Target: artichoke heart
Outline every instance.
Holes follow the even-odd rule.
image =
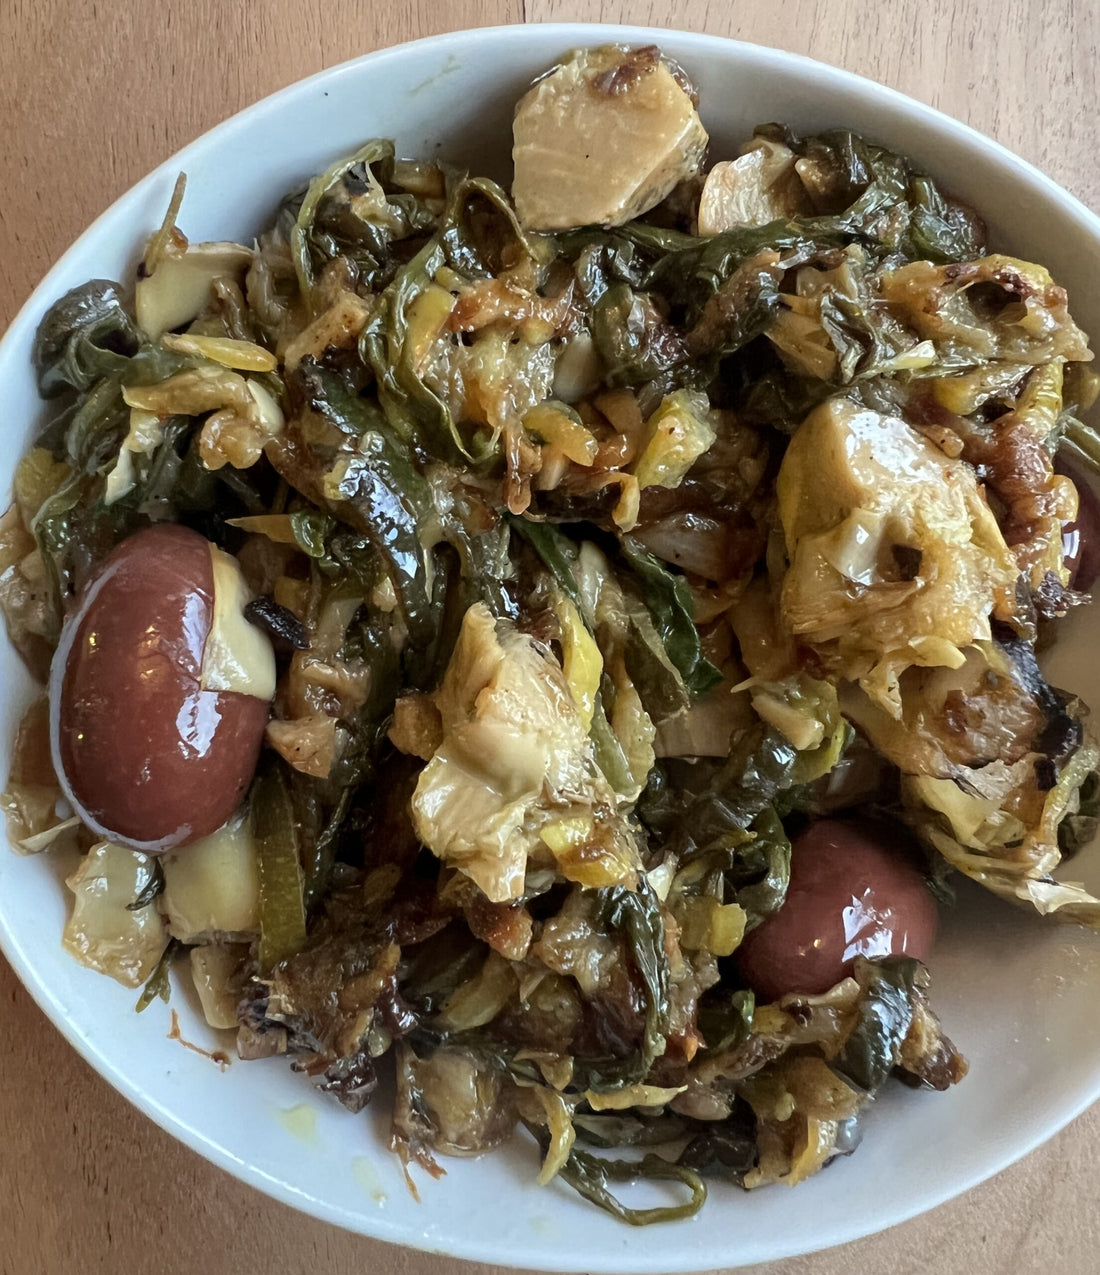
[[[537,82],[518,103],[514,121],[514,198],[519,222],[533,230],[556,231],[592,224],[621,225],[654,207],[681,181],[698,173],[708,139],[681,71],[651,47],[629,50],[614,46],[577,51]]]
[[[481,602],[467,611],[456,647],[436,699],[442,722],[442,741],[421,773],[411,804],[416,834],[441,860],[467,874],[493,902],[504,902],[522,895],[528,859],[553,864],[569,879],[588,886],[621,884],[635,889],[641,862],[632,833],[618,810],[616,794],[595,763],[594,750],[571,690],[558,664],[529,638],[493,616]],[[562,828],[583,829],[583,835],[556,836]]]
[[[240,279],[253,260],[253,249],[233,242],[215,242],[190,245],[173,238],[166,245],[155,271],[139,278],[135,287],[135,306],[138,325],[150,340],[157,340],[165,333],[191,322],[202,313],[211,300],[213,286],[218,279]]]
[[[901,713],[898,676],[911,665],[961,667],[965,648],[990,636],[990,615],[1005,619],[1010,613],[1018,570],[969,464],[949,458],[900,419],[862,408],[839,396],[816,408],[797,431],[784,457],[777,482],[778,507],[790,565],[783,581],[780,602],[784,627],[814,649],[832,676],[857,682],[871,699],[895,717]]]

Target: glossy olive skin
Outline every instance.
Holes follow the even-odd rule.
[[[1085,477],[1075,466],[1060,459],[1055,468],[1073,481],[1077,489],[1079,502],[1077,518],[1063,525],[1062,543],[1065,565],[1070,573],[1070,587],[1082,591],[1090,591],[1100,572],[1100,501]]]
[[[773,1000],[786,993],[821,994],[848,975],[857,956],[880,957],[905,954],[923,960],[931,949],[937,927],[936,905],[919,872],[906,857],[910,844],[904,831],[866,821],[823,819],[808,826],[792,843],[791,875],[786,899],[781,909],[747,934],[736,955],[739,972],[761,1001]]]
[[[214,575],[209,544],[200,534],[179,526],[161,524],[139,532],[116,547],[78,601],[77,609],[66,621],[50,673],[51,743],[55,767],[75,810],[98,835],[151,853],[190,844],[219,828],[238,807],[253,776],[270,705],[255,696],[201,688],[202,657],[213,614]]]

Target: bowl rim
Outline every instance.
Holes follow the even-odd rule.
[[[703,32],[647,25],[575,22],[501,24],[448,31],[376,49],[292,81],[220,121],[163,160],[110,203],[69,246],[39,280],[0,337],[0,358],[36,324],[43,303],[55,300],[56,282],[103,224],[119,219],[155,183],[184,169],[208,146],[228,139],[278,104],[309,95],[319,84],[335,82],[367,65],[377,70],[417,49],[432,50],[502,37],[523,41],[560,40],[562,50],[588,43],[658,43],[673,37],[685,59],[695,50],[738,56],[785,71],[798,70],[889,104],[915,122],[989,156],[1047,201],[1052,201],[1086,233],[1100,242],[1100,216],[1036,166],[975,128],[907,94],[852,71],[776,47]],[[382,1213],[371,1214],[369,1228],[317,1197],[306,1197],[288,1183],[241,1159],[145,1091],[132,1071],[124,1070],[72,1021],[55,989],[37,975],[33,952],[19,942],[0,907],[0,949],[34,1001],[70,1045],[125,1099],[177,1140],[219,1168],[286,1205],[354,1233],[442,1256],[551,1271],[565,1268],[515,1244],[458,1241],[441,1247]],[[779,1244],[770,1258],[751,1254],[734,1262],[784,1259],[841,1245],[889,1228],[935,1208],[991,1178],[1050,1139],[1100,1097],[1100,1065],[1088,1085],[1083,1085],[1058,1107],[1050,1121],[1034,1134],[998,1147],[981,1170],[964,1180],[931,1185],[885,1219],[860,1220],[836,1228],[823,1240]],[[571,1258],[571,1269],[613,1274],[627,1270],[655,1274],[671,1269],[664,1258],[657,1262],[633,1251],[628,1267],[608,1253]],[[0,853],[13,853],[1,836]]]

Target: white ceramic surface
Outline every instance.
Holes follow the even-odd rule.
[[[893,1085],[867,1121],[863,1146],[793,1193],[779,1187],[748,1195],[715,1183],[708,1206],[691,1222],[633,1231],[586,1205],[564,1186],[536,1187],[534,1147],[522,1140],[477,1162],[449,1161],[443,1181],[420,1180],[422,1204],[411,1200],[386,1141],[386,1110],[355,1118],[319,1095],[279,1060],[220,1069],[166,1037],[170,1011],[159,1002],[139,1017],[132,1012],[136,995],[76,965],[58,945],[67,907],[63,863],[0,851],[0,946],[38,1002],[69,1040],[109,1081],[162,1126],[220,1166],[279,1199],[344,1227],[441,1253],[549,1270],[672,1272],[755,1262],[839,1243],[904,1219],[961,1192],[1029,1151],[1100,1095],[1100,941],[1092,934],[1045,924],[964,890],[931,962],[935,1007],[971,1062],[970,1078],[949,1094],[914,1093]],[[14,465],[42,414],[29,363],[36,322],[54,297],[91,276],[127,278],[146,235],[160,220],[177,171],[190,175],[180,224],[192,238],[245,238],[261,228],[284,192],[372,135],[394,136],[402,155],[440,155],[507,178],[511,106],[530,79],[571,46],[615,40],[660,44],[683,63],[698,85],[715,158],[724,156],[758,121],[782,119],[801,131],[847,125],[907,154],[986,214],[997,244],[1044,261],[1070,290],[1078,322],[1100,335],[1100,221],[1036,170],[965,127],[882,87],[805,59],[707,36],[624,28],[542,25],[457,33],[373,54],[293,86],[221,125],[153,172],[99,219],[48,274],[0,345],[5,420],[0,442],[0,493],[8,493]],[[1100,666],[1088,657],[1093,619],[1078,613],[1056,658],[1056,679],[1100,704]],[[12,734],[32,688],[13,650],[0,640],[0,772],[7,774]],[[208,1046],[216,1043],[181,988],[173,997],[185,1037]],[[1073,876],[1099,876],[1086,854],[1073,865]]]

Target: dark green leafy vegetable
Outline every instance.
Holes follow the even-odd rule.
[[[647,824],[663,835],[676,834],[678,842],[687,848],[705,848],[719,843],[734,830],[741,832],[790,785],[799,753],[775,728],[761,726],[737,742],[728,759],[707,763],[668,763],[652,772],[650,788],[640,804],[640,815]]]
[[[705,305],[746,262],[767,251],[780,253],[787,268],[808,263],[822,250],[846,246],[853,236],[848,226],[827,218],[813,220],[774,222],[762,227],[739,227],[702,241],[692,239],[686,247],[661,257],[646,279],[647,286],[657,290],[674,304],[683,307],[687,321],[692,325],[701,319]]]
[[[633,1226],[643,1226],[658,1222],[675,1221],[694,1216],[705,1203],[707,1193],[705,1184],[694,1168],[672,1162],[656,1154],[648,1154],[637,1161],[605,1159],[574,1148],[560,1172],[561,1178],[580,1194],[619,1220]],[[612,1183],[630,1184],[641,1180],[680,1182],[692,1193],[690,1199],[682,1204],[635,1209],[623,1204],[609,1188]],[[528,1126],[545,1151],[549,1145],[548,1136],[541,1130]]]
[[[35,339],[33,357],[40,393],[46,398],[68,389],[86,391],[103,376],[118,375],[120,365],[137,353],[142,339],[120,296],[120,285],[106,280],[94,280],[70,291],[52,306],[39,325]]]
[[[424,292],[445,260],[445,252],[437,237],[429,241],[414,258],[399,270],[393,281],[381,295],[377,309],[363,331],[360,344],[362,356],[372,369],[377,381],[379,402],[390,424],[399,435],[426,454],[445,459],[473,459],[473,454],[460,434],[449,407],[424,381],[414,366],[409,324],[409,311],[415,299]]]
[[[980,255],[985,243],[981,225],[971,213],[957,205],[949,204],[936,185],[926,176],[918,175],[911,178],[909,188],[912,210],[909,228],[909,235],[915,255],[937,262],[965,261]]]
[[[592,232],[584,231],[559,237],[559,246],[565,257],[574,259],[573,271],[579,287],[589,305],[595,307],[610,287],[616,282],[638,287],[642,284],[647,267],[633,242],[614,232],[592,238]]]
[[[984,228],[979,218],[970,210],[949,202],[928,177],[914,171],[904,158],[875,145],[844,129],[799,139],[780,124],[757,128],[756,135],[784,142],[811,165],[799,173],[817,209],[828,216],[806,219],[808,225],[828,225],[831,216],[835,224],[887,247],[903,244],[910,255],[936,261],[963,261],[981,254],[984,248]]]
[[[374,402],[363,397],[349,386],[340,375],[307,357],[296,370],[296,382],[307,405],[322,415],[342,433],[353,439],[360,439],[366,432],[385,428],[385,423]]]
[[[701,1209],[706,1199],[706,1188],[701,1178],[691,1167],[672,1163],[655,1154],[645,1155],[640,1162],[601,1159],[582,1151],[574,1151],[561,1171],[561,1177],[580,1194],[618,1219],[633,1226],[642,1226],[659,1222],[676,1221],[693,1216]],[[642,1179],[652,1181],[672,1181],[681,1183],[691,1191],[691,1199],[682,1204],[635,1209],[623,1204],[607,1187],[610,1182],[631,1183]]]
[[[458,516],[444,522],[443,533],[446,542],[456,551],[459,561],[459,576],[462,588],[462,600],[468,606],[479,601],[486,603],[493,615],[499,618],[517,618],[518,609],[510,588],[515,573],[511,557],[511,522],[502,518],[489,528],[472,532]],[[441,654],[450,655],[450,645]],[[437,563],[437,572],[445,570]]]
[[[778,364],[779,359],[773,350],[760,350],[760,342],[743,352],[746,357],[735,361],[729,373],[738,409],[746,422],[757,426],[764,425],[785,434],[791,434],[811,411],[835,392],[835,387],[825,380],[798,374]]]
[[[703,997],[699,1004],[698,1025],[709,1050],[716,1054],[741,1046],[750,1037],[755,999],[751,990],[719,986]]]
[[[683,337],[662,320],[627,283],[616,282],[606,289],[593,309],[591,322],[594,342],[603,362],[607,383],[613,386],[631,385],[654,380],[686,360],[688,351]]]
[[[510,520],[511,527],[532,546],[558,585],[583,613],[583,602],[573,570],[576,550],[572,541],[555,525],[548,523],[539,523],[513,516]]]
[[[345,506],[356,527],[363,532],[386,563],[414,643],[422,647],[430,644],[436,630],[428,591],[426,557],[420,533],[429,512],[430,498],[426,481],[412,461],[404,441],[394,435],[375,403],[349,393],[339,376],[316,364],[301,371],[301,384],[310,407],[355,440],[354,447],[338,454],[328,477],[329,506],[341,512]],[[328,551],[353,570],[359,561],[352,553],[356,543],[345,535],[329,540]],[[310,551],[319,547],[318,524],[305,530]]]
[[[629,1146],[665,1146],[681,1138],[690,1126],[687,1121],[666,1111],[656,1114],[641,1111],[635,1115],[623,1115],[607,1112],[598,1113],[579,1111],[574,1114],[573,1123],[578,1139],[588,1144],[606,1149],[614,1149]]]
[[[679,1154],[677,1162],[705,1176],[728,1178],[739,1184],[743,1183],[744,1176],[756,1165],[758,1155],[756,1122],[748,1105],[738,1101],[732,1116],[726,1120],[702,1125]]]
[[[311,558],[320,559],[326,557],[326,540],[333,532],[336,524],[334,519],[316,510],[297,510],[289,515],[292,529],[297,545]]]
[[[898,1060],[900,1049],[909,1029],[913,1014],[911,995],[919,963],[910,958],[897,957],[871,961],[857,958],[854,973],[864,992],[859,1003],[858,1022],[833,1064],[836,1070],[866,1093],[872,1094],[881,1086]]]
[[[305,848],[303,868],[303,902],[306,909],[310,909],[323,898],[328,888],[335,862],[337,845],[346,820],[355,788],[352,783],[347,783],[342,788],[335,807],[321,831]]]
[[[433,229],[434,217],[417,198],[393,186],[394,146],[389,140],[376,139],[366,143],[353,156],[337,162],[311,182],[298,204],[289,238],[301,290],[309,295],[324,264],[341,257],[353,262],[361,278],[374,287],[387,282],[394,272],[397,245],[408,236]]]
[[[131,903],[126,905],[128,910],[137,911],[151,903],[164,889],[164,879],[163,870],[158,859],[153,859],[148,880]]]
[[[119,537],[143,516],[157,518],[174,514],[184,517],[204,514],[211,509],[218,495],[218,478],[203,466],[194,446],[195,426],[191,417],[171,416],[163,423],[163,439],[151,456],[137,458],[134,488],[110,508],[115,511]]]
[[[598,890],[597,914],[603,925],[624,938],[636,969],[642,980],[645,997],[643,1041],[637,1055],[625,1065],[600,1066],[591,1070],[588,1081],[590,1088],[602,1090],[637,1082],[647,1075],[654,1061],[665,1052],[668,1027],[669,1003],[668,967],[665,958],[665,929],[661,909],[652,889],[645,880],[637,891],[630,891],[618,886]]]
[[[1089,424],[1070,416],[1059,420],[1059,431],[1062,442],[1073,459],[1084,465],[1089,473],[1095,474],[1100,473],[1100,432]]]
[[[752,823],[753,840],[740,848],[734,863],[725,873],[727,883],[733,885],[734,899],[748,914],[747,928],[751,928],[780,908],[785,898],[790,875],[791,846],[782,824],[773,808],[765,807]]]
[[[192,359],[145,340],[120,296],[120,285],[106,280],[94,280],[67,293],[47,312],[37,331],[33,355],[40,391],[44,397],[51,397],[69,389],[85,393],[107,378],[126,385],[151,385],[192,364]]]
[[[638,579],[644,597],[672,663],[676,666],[692,694],[701,695],[721,681],[721,674],[704,655],[698,630],[694,624],[691,598],[684,581],[675,575],[630,537],[623,537],[621,543],[624,556]]]
[[[602,690],[596,694],[592,721],[589,732],[593,742],[596,764],[616,791],[629,791],[633,784],[633,777],[621,744],[610,723]]]
[[[627,638],[623,656],[626,669],[651,719],[657,724],[688,708],[691,701],[691,694],[661,638],[651,617],[643,605],[637,610],[630,608]]]
[[[524,256],[534,261],[545,261],[553,254],[553,241],[529,233],[521,227],[509,198],[498,184],[486,178],[464,177],[453,184],[439,237],[449,265],[465,277],[489,279],[499,274],[506,264],[514,264],[516,256]]]
[[[1064,860],[1069,858],[1093,839],[1100,824],[1100,773],[1093,771],[1086,777],[1079,791],[1079,806],[1076,812],[1066,815],[1059,827],[1059,848]]]
[[[780,310],[779,286],[787,268],[773,251],[765,250],[744,261],[726,277],[704,306],[688,336],[689,349],[693,356],[733,354],[766,331]]]
[[[154,1000],[159,999],[167,1003],[170,998],[171,989],[170,976],[172,964],[184,946],[177,939],[170,939],[144,987],[135,1007],[136,1012],[141,1013],[152,1004]]]

